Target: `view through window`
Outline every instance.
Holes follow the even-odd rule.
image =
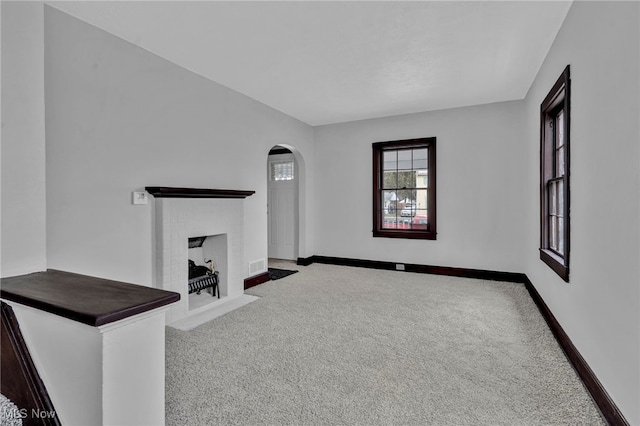
[[[418,139],[373,143],[374,166],[374,236],[409,238],[435,239],[435,138]]]

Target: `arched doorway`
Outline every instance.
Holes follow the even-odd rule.
[[[299,226],[299,193],[300,169],[292,148],[284,145],[276,145],[269,152],[267,164],[267,197],[268,207],[267,211],[268,221],[268,257],[274,259],[296,260],[298,256]]]

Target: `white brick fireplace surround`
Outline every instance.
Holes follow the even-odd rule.
[[[180,328],[189,323],[189,319],[228,304],[244,295],[243,263],[244,259],[244,199],[255,191],[244,191],[161,187],[146,187],[147,191],[154,196],[154,228],[155,266],[154,287],[179,293],[182,299],[173,305],[167,314],[167,324]],[[212,260],[219,275],[219,285],[220,299],[205,294],[203,289],[201,298],[210,297],[205,305],[190,306],[188,290],[188,238],[210,236],[215,238],[217,248]]]

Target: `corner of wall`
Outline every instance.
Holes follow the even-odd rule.
[[[1,24],[2,62],[2,109],[1,198],[1,275],[5,277],[44,270],[47,266],[46,245],[46,193],[45,168],[44,65],[44,6],[42,1],[32,2],[2,2]]]

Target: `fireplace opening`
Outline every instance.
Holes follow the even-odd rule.
[[[188,238],[188,261],[185,265],[188,269],[188,279],[187,283],[189,304],[189,310],[194,310],[218,301],[227,295],[226,276],[227,254],[227,233],[218,235],[198,236]]]

